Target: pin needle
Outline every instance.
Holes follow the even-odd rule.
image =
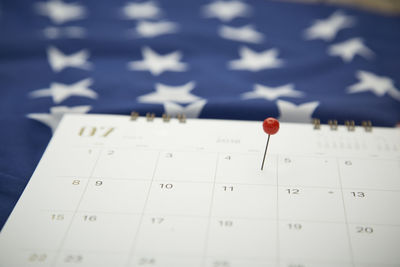
[[[264,154],[262,163],[261,168],[261,170],[263,170],[266,156],[267,151],[270,138],[270,135],[273,135],[277,133],[279,129],[279,122],[277,119],[270,117],[268,118],[266,118],[263,122],[263,128],[264,132],[268,134],[268,136]]]

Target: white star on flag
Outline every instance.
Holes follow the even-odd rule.
[[[55,72],[59,72],[65,68],[69,67],[82,68],[80,69],[91,70],[92,64],[87,61],[89,57],[89,52],[86,50],[82,50],[78,52],[68,55],[66,55],[55,47],[51,46],[47,50],[48,60],[51,67]]]
[[[394,85],[393,80],[388,77],[383,76],[379,76],[373,73],[366,71],[357,71],[356,76],[359,80],[359,82],[347,88],[347,93],[357,93],[371,91],[377,96],[381,97],[385,95],[386,93],[393,98],[400,101],[400,92]]]
[[[131,2],[126,4],[123,8],[123,13],[127,19],[134,19],[138,20],[145,19],[155,19],[160,17],[162,13],[160,9],[156,3],[152,1],[148,1],[146,2]]]
[[[246,4],[241,1],[234,0],[230,1],[225,1],[217,0],[203,7],[203,13],[205,17],[212,18],[214,17],[219,19],[224,22],[228,22],[238,17],[247,17],[251,12],[250,6]]]
[[[128,69],[133,70],[150,71],[152,75],[157,76],[161,74],[166,71],[170,71],[181,72],[186,71],[188,68],[186,63],[179,62],[182,57],[182,53],[178,51],[173,52],[165,55],[161,55],[157,53],[148,47],[142,48],[143,61],[133,61],[128,63]]]
[[[361,38],[353,38],[346,41],[329,46],[328,50],[328,54],[332,56],[337,56],[341,57],[344,62],[348,62],[352,61],[355,55],[359,55],[364,57],[365,58],[370,58],[374,56],[374,53],[366,46]]]
[[[353,17],[345,15],[342,11],[336,11],[329,17],[323,20],[316,20],[313,25],[306,29],[305,34],[305,39],[321,39],[325,41],[330,41],[334,39],[339,31],[345,28],[352,27],[355,23]]]
[[[43,34],[44,34],[46,38],[50,39],[65,38],[84,38],[86,34],[86,32],[85,28],[74,26],[69,26],[67,27],[47,27],[43,29]]]
[[[86,9],[82,6],[76,3],[66,3],[61,0],[48,0],[50,1],[36,3],[36,9],[38,13],[42,15],[47,16],[51,19],[53,23],[57,24],[61,24],[70,21],[82,19],[86,17]]]
[[[155,37],[161,35],[175,33],[178,31],[178,24],[176,23],[165,21],[154,22],[144,21],[139,21],[134,31],[136,36],[141,37],[148,38]]]
[[[164,107],[165,113],[173,117],[177,116],[179,114],[183,114],[188,118],[198,118],[202,110],[207,102],[206,100],[200,100],[185,106],[183,106],[175,103],[169,102],[164,103]]]
[[[279,120],[283,122],[296,122],[307,123],[311,122],[312,118],[312,115],[317,107],[318,107],[319,103],[318,101],[309,102],[298,105],[295,104],[290,102],[281,100],[277,100],[277,104],[279,111],[280,115]]]
[[[259,71],[265,69],[275,68],[283,66],[283,61],[280,59],[278,59],[278,49],[271,49],[260,52],[256,52],[247,47],[241,47],[239,50],[240,59],[234,60],[229,62],[228,65],[230,69],[239,70]]]
[[[59,103],[72,96],[87,97],[87,98],[96,99],[97,97],[97,93],[88,87],[92,85],[93,81],[89,78],[80,81],[76,83],[69,85],[53,82],[55,83],[51,83],[50,88],[36,90],[30,93],[30,97],[35,98],[52,96],[54,103]]]
[[[259,84],[255,84],[253,88],[253,91],[243,93],[241,98],[246,99],[263,98],[267,100],[273,100],[277,99],[281,97],[303,97],[304,93],[300,91],[296,90],[294,90],[294,85],[292,84],[287,84],[282,86],[276,87],[270,87]]]
[[[261,33],[255,30],[254,26],[250,25],[246,25],[241,27],[232,27],[223,25],[219,28],[218,32],[221,37],[226,39],[243,42],[254,43],[261,43],[264,39],[264,35]]]
[[[155,92],[144,95],[137,98],[138,102],[145,103],[160,103],[162,104],[167,102],[186,103],[191,103],[198,100],[203,99],[190,93],[195,88],[196,82],[192,81],[180,86],[169,86],[164,84],[158,83],[156,85],[156,90]]]
[[[51,107],[50,109],[50,113],[31,113],[27,115],[28,118],[36,120],[48,126],[52,130],[53,134],[54,132],[62,118],[64,114],[72,113],[79,114],[83,114],[88,112],[91,108],[91,106],[77,106],[73,107],[61,106],[57,106],[55,107]]]

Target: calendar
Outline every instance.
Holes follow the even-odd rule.
[[[75,115],[64,116],[26,188],[0,234],[0,267],[29,266],[198,267],[265,267],[400,266],[400,129],[355,127],[282,123],[279,132],[271,137],[264,168],[260,170],[267,136],[263,131],[261,122],[196,119],[178,119],[108,115]]]

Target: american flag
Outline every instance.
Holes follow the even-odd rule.
[[[68,113],[100,113],[129,114],[132,110],[140,113],[153,112],[159,116],[164,112],[173,116],[182,113],[189,117],[253,120],[262,120],[269,115],[286,122],[308,122],[315,117],[324,122],[333,118],[342,123],[346,120],[370,120],[376,126],[393,126],[400,121],[400,16],[384,15],[344,6],[316,5],[275,1],[247,0],[204,0],[200,1],[178,0],[159,1],[37,0],[0,1],[0,86],[1,90],[0,203],[0,227],[4,224],[34,169],[63,114]]]

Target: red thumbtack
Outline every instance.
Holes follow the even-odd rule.
[[[263,123],[263,129],[268,135],[268,137],[265,150],[263,159],[261,167],[261,170],[263,170],[265,159],[269,142],[270,136],[271,135],[273,135],[277,133],[279,129],[279,122],[277,119],[270,117],[268,118],[266,118]]]

